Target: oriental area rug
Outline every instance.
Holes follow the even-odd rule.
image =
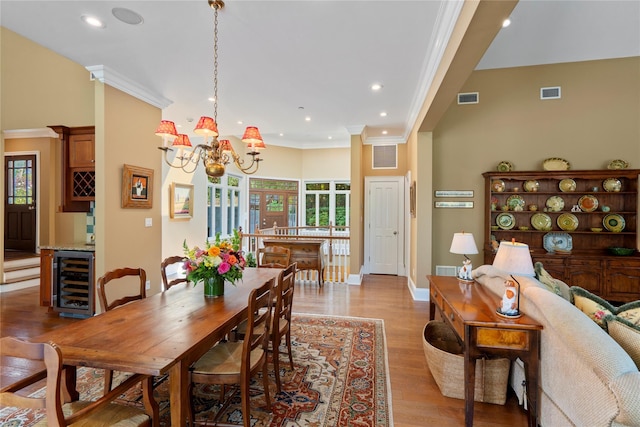
[[[384,325],[382,320],[300,314],[294,314],[292,321],[292,345],[294,369],[290,369],[285,345],[281,346],[280,360],[282,391],[276,394],[275,380],[270,373],[272,412],[266,410],[261,376],[257,376],[252,380],[251,393],[251,426],[256,427],[285,427],[296,426],[325,427],[342,426],[393,427]],[[220,407],[220,390],[218,386],[196,385],[194,401],[197,421],[213,420]],[[44,418],[44,412],[0,407],[0,427],[30,426]],[[78,374],[78,388],[82,400],[87,400],[102,393],[103,382],[101,369],[80,368]],[[230,404],[218,417],[220,423],[242,425],[239,391],[231,389],[228,393],[235,393]],[[160,426],[170,427],[168,392],[168,382],[164,381],[155,390],[155,396],[160,405]],[[133,388],[117,401],[142,407],[140,391]],[[120,379],[116,376],[114,383]]]

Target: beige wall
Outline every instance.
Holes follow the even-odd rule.
[[[484,198],[482,173],[496,168],[499,161],[510,161],[516,170],[541,170],[541,162],[548,157],[560,157],[570,161],[572,170],[604,169],[610,160],[620,158],[628,161],[633,169],[640,167],[640,57],[631,58],[480,71],[475,71],[463,86],[462,92],[479,92],[480,103],[475,105],[462,105],[452,104],[434,131],[433,144],[433,190],[474,190],[474,199],[452,199],[457,200],[472,200],[475,204],[473,209],[433,209],[433,265],[459,265],[461,256],[448,253],[453,233],[462,230],[473,233],[480,250],[483,242],[482,226]],[[540,87],[562,86],[562,100],[539,100]],[[474,266],[482,264],[482,255],[471,256]]]
[[[98,276],[109,270],[124,267],[140,267],[144,269],[151,284],[150,293],[156,293],[161,289],[160,280],[160,263],[162,250],[161,191],[161,159],[157,150],[158,140],[153,131],[161,119],[161,113],[159,109],[109,86],[96,81],[96,209],[96,272]],[[154,172],[152,209],[121,208],[123,164],[152,169]],[[145,221],[148,217],[152,220],[152,227],[145,227]]]

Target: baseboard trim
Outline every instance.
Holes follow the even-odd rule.
[[[407,285],[414,301],[430,301],[430,297],[429,288],[417,288],[409,276],[407,280]]]

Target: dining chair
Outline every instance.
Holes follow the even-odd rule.
[[[281,383],[279,357],[280,347],[283,337],[286,339],[287,351],[291,369],[294,370],[291,342],[291,321],[292,307],[294,292],[295,277],[297,268],[297,263],[293,263],[286,268],[280,275],[273,291],[276,295],[274,308],[274,312],[271,319],[271,332],[270,336],[271,346],[273,353],[274,375],[276,380],[277,392],[281,392]],[[245,338],[247,327],[247,320],[240,322],[235,332],[235,338],[241,340]]]
[[[123,268],[113,270],[106,273],[98,279],[97,283],[98,293],[102,309],[106,312],[131,302],[146,298],[146,292],[145,288],[146,278],[146,273],[144,269],[140,268]],[[112,289],[119,285],[131,287],[130,281],[124,281],[128,278],[135,278],[136,276],[139,280],[138,293]],[[105,379],[104,390],[106,395],[111,389],[113,378],[113,371],[109,370],[105,370],[104,379]],[[107,285],[114,295],[120,295],[125,293],[125,296],[109,301],[107,297]]]
[[[227,400],[224,399],[226,389],[225,385],[239,385],[241,396],[242,415],[244,427],[250,427],[250,379],[261,370],[263,378],[263,385],[267,409],[271,410],[271,402],[269,394],[269,383],[267,367],[267,351],[272,308],[272,301],[271,290],[275,282],[273,278],[251,292],[248,298],[248,318],[246,339],[242,341],[221,341],[211,348],[197,361],[192,365],[189,371],[189,390],[190,402],[189,415],[192,425],[196,425],[193,391],[195,384],[217,384],[221,386],[220,402],[221,406],[213,421],[217,421],[237,390],[231,393]]]
[[[266,246],[268,247],[258,248],[257,262],[259,267],[274,268],[285,268],[289,265],[291,253],[289,248],[277,246]]]
[[[63,402],[61,389],[63,368],[61,351],[54,343],[30,343],[14,337],[7,336],[0,339],[0,356],[25,359],[25,363],[44,362],[45,370],[7,385],[3,384],[0,394],[0,405],[32,409],[46,409],[46,418],[43,425],[56,426],[78,425],[95,427],[116,425],[137,426],[151,426],[153,418],[157,414],[146,405],[151,392],[150,377],[138,374],[132,375],[111,391],[94,401],[85,401]],[[139,382],[143,383],[146,411],[131,405],[124,405],[112,402]],[[44,396],[34,393],[29,395],[27,388],[40,381],[46,377],[46,389]]]
[[[164,259],[161,263],[161,273],[163,284],[163,290],[166,291],[172,287],[180,283],[188,283],[186,275],[173,278],[173,275],[168,275],[168,269],[176,264],[184,264],[185,260],[185,256],[171,256]],[[172,277],[172,280],[169,280],[169,277]]]

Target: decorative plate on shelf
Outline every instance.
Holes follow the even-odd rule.
[[[616,170],[625,169],[629,167],[629,163],[625,161],[620,159],[615,159],[617,160],[613,160],[608,164],[607,168],[611,170]]]
[[[513,170],[513,166],[510,162],[506,161],[503,161],[498,164],[497,169],[500,172],[508,172]]]
[[[506,230],[512,229],[515,225],[515,216],[509,213],[500,213],[496,218],[496,223],[501,229]]]
[[[523,186],[525,192],[534,192],[538,191],[539,187],[539,182],[536,180],[526,180]]]
[[[505,184],[503,180],[497,179],[498,180],[493,180],[491,184],[491,190],[494,192],[504,192],[505,188]]]
[[[559,228],[565,231],[573,231],[577,229],[579,223],[578,219],[574,214],[568,213],[564,213],[559,215],[557,219],[557,224]]]
[[[573,179],[567,178],[568,179],[564,179],[559,182],[559,189],[563,192],[572,192],[576,190],[576,183]]]
[[[565,251],[571,251],[573,246],[572,245],[572,237],[568,233],[554,232],[544,234],[543,239],[543,248],[549,252],[555,252],[556,250]]]
[[[525,202],[523,198],[519,195],[512,195],[507,198],[506,203],[510,210],[524,210],[525,204]]]
[[[616,178],[607,178],[607,179],[603,181],[603,188],[608,192],[617,192],[621,191],[622,185],[620,180]]]
[[[623,231],[626,225],[624,218],[618,214],[609,214],[604,217],[603,221],[603,225],[608,231],[615,232],[619,232]]]
[[[552,226],[552,221],[550,216],[545,213],[537,213],[532,216],[530,221],[534,229],[541,231],[546,231],[551,230]]]
[[[548,158],[543,161],[542,166],[544,170],[551,171],[562,171],[570,169],[570,164],[567,160],[560,158]]]
[[[547,199],[545,204],[549,211],[553,212],[557,212],[561,211],[564,207],[565,204],[563,199],[559,196],[552,196]]]
[[[578,205],[580,209],[584,212],[591,212],[595,211],[598,207],[599,203],[598,204],[598,200],[595,196],[591,195],[583,195],[578,201]]]

